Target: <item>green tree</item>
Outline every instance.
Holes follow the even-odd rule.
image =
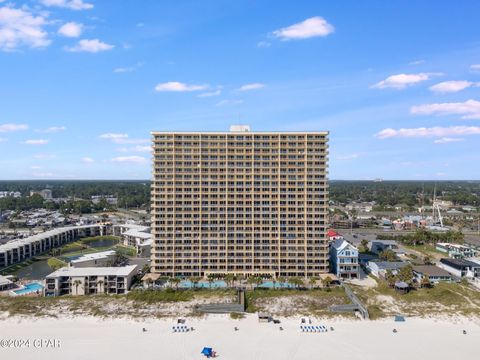
[[[379,257],[381,260],[390,261],[396,261],[397,259],[397,258],[395,254],[392,250],[386,249],[388,250],[383,250],[383,251],[379,253]]]
[[[412,264],[411,266],[410,264],[405,266],[398,271],[397,277],[399,281],[402,281],[408,284],[411,284],[413,280],[414,276]]]
[[[385,279],[390,287],[393,287],[396,281],[396,277],[393,273],[391,269],[387,269],[385,275]]]
[[[329,288],[331,285],[333,281],[331,277],[329,276],[325,276],[327,277],[322,278],[322,286],[326,288]]]

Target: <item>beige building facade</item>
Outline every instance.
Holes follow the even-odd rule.
[[[284,276],[317,276],[328,271],[327,209],[328,205],[327,161],[328,155],[328,132],[250,132],[248,127],[236,126],[229,132],[153,132],[152,231],[152,272],[167,276],[207,276],[211,274],[220,274]]]

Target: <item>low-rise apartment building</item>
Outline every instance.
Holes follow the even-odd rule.
[[[109,227],[102,224],[90,224],[92,225],[72,226],[64,227],[51,230],[25,238],[10,241],[4,244],[0,245],[0,269],[23,261],[57,247],[77,240],[84,237],[107,235],[109,232]]]
[[[64,267],[52,273],[46,277],[44,293],[45,296],[77,295],[102,294],[125,294],[129,289],[131,285],[133,276],[137,274],[137,265],[130,265],[121,267],[88,267],[84,268]]]
[[[480,264],[475,262],[463,259],[457,259],[445,258],[440,260],[439,266],[441,267],[453,275],[460,278],[475,278],[480,276]]]

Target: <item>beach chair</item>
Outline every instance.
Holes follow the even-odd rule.
[[[322,332],[322,328],[319,326],[315,326],[317,332]]]
[[[175,332],[176,332],[176,327],[174,326],[172,326],[172,331]]]

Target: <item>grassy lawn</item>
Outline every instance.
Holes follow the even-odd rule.
[[[135,248],[119,244],[118,244],[112,249],[118,252],[120,254],[126,256],[132,257],[136,256],[136,252]]]
[[[412,246],[402,245],[407,249],[419,252],[426,256],[427,255],[433,258],[438,259],[444,257],[448,257],[448,255],[447,254],[440,251],[436,250],[435,246],[430,244],[426,244],[424,245],[420,245]]]
[[[167,289],[162,291],[146,290],[136,290],[132,291],[126,295],[127,299],[137,302],[152,304],[152,303],[171,302],[183,302],[190,301],[196,298],[223,297],[231,299],[231,298],[236,296],[236,291],[233,289],[200,289],[192,290],[194,289],[182,290]]]

